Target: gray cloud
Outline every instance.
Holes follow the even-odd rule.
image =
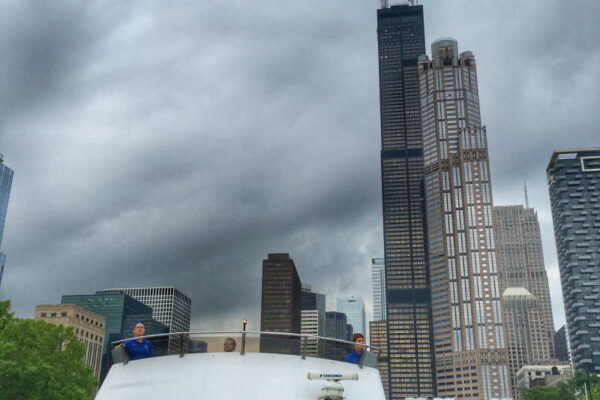
[[[30,316],[36,304],[59,302],[62,294],[87,293],[107,287],[175,285],[193,298],[194,326],[206,329],[234,327],[242,317],[259,320],[261,260],[270,252],[289,252],[296,261],[302,280],[328,295],[330,308],[336,295],[360,294],[370,303],[370,258],[382,255],[376,19],[377,1],[351,4],[343,1],[263,2],[258,6],[249,2],[116,3],[104,2],[36,4],[16,1],[0,5],[0,64],[1,150],[16,173],[3,246],[8,258],[1,296],[11,298],[18,315]],[[521,180],[527,179],[532,203],[540,212],[547,262],[555,278],[556,262],[543,169],[553,148],[596,145],[598,82],[597,18],[600,7],[594,1],[571,3],[539,1],[529,2],[425,2],[427,43],[441,36],[456,36],[462,49],[474,51],[478,62],[483,120],[488,127],[496,203],[522,203]],[[561,306],[555,306],[555,319],[562,321]]]

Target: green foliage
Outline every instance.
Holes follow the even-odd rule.
[[[600,400],[600,377],[593,374],[588,375],[577,371],[574,378],[567,381],[561,382],[554,386],[550,387],[537,387],[529,388],[524,390],[524,400]],[[591,391],[586,399],[585,392],[585,385],[587,385],[587,389]]]
[[[5,400],[84,400],[92,398],[92,392],[98,383],[90,368],[84,365],[85,347],[76,337],[71,328],[39,321],[15,318],[10,311],[10,302],[0,302],[0,399]]]

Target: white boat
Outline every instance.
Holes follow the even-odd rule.
[[[266,332],[188,332],[169,334],[171,341],[175,336],[187,342],[206,343],[205,352],[189,354],[187,345],[179,353],[131,361],[124,360],[113,364],[97,395],[96,400],[222,399],[272,400],[279,399],[316,400],[384,400],[385,396],[379,372],[375,367],[378,350],[366,344],[359,365],[331,359],[331,349],[338,350],[353,347],[353,342],[308,335]],[[224,352],[223,340],[232,336],[239,344],[234,352]],[[145,336],[152,340],[166,335]],[[264,352],[267,348],[274,352]]]

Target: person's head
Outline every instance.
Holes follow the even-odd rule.
[[[133,329],[133,335],[136,337],[144,336],[145,334],[145,327],[143,322],[139,321],[135,323]]]
[[[360,353],[364,350],[365,338],[363,334],[359,333],[355,333],[352,337],[352,340],[355,344],[355,348],[354,348],[356,352]]]
[[[229,337],[226,339],[225,339],[223,347],[225,352],[231,352],[235,351],[236,347],[236,342],[233,338]]]

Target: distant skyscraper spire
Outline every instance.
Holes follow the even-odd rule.
[[[527,188],[526,181],[524,178],[524,186],[525,204],[525,208],[529,208],[529,204],[528,193]]]

